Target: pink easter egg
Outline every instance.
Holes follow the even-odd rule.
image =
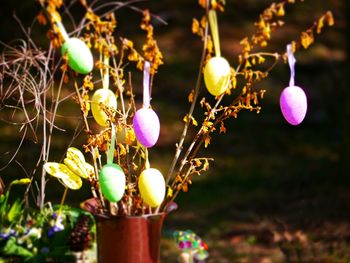
[[[160,124],[159,119],[157,115],[152,109],[148,108],[141,108],[136,112],[134,117],[133,120],[133,126],[136,137],[141,144],[146,147],[151,147],[155,145],[159,137],[160,129]]]
[[[280,98],[280,107],[283,115],[287,122],[291,124],[292,125],[298,125],[302,122],[305,117],[307,110],[307,98],[305,92],[300,87],[294,86],[290,86],[292,87],[286,87],[282,92]]]

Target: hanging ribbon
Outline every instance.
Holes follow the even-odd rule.
[[[221,55],[220,46],[219,35],[217,18],[216,11],[214,10],[210,10],[208,13],[208,17],[212,35],[213,41],[214,42],[215,56],[220,57]]]
[[[288,44],[287,47],[287,51],[288,61],[290,68],[290,74],[291,72],[289,86],[292,87],[296,86],[295,85],[295,80],[294,82],[295,74],[295,66],[296,60],[292,50],[292,44]]]
[[[115,147],[116,139],[116,135],[115,128],[113,123],[111,123],[111,139],[109,147],[107,154],[107,164],[111,164],[113,163]]]
[[[64,26],[61,21],[61,20],[62,19],[55,14],[51,14],[47,9],[48,14],[50,14],[52,18],[52,19],[56,24],[59,29],[60,32],[62,37],[64,39],[65,43],[69,38],[68,34]]]
[[[149,61],[145,61],[144,65],[143,80],[143,107],[145,108],[149,108],[150,106],[150,99],[151,101],[150,94],[150,67],[151,65]]]
[[[109,57],[110,56],[106,55],[104,57],[103,65],[104,63],[105,70],[103,74],[103,80],[102,78],[103,84],[102,82],[103,86],[104,89],[108,89],[109,87]]]

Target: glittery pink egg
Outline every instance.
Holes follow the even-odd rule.
[[[155,145],[159,137],[160,129],[160,124],[159,119],[157,115],[152,109],[148,108],[141,108],[136,112],[134,117],[133,120],[133,126],[136,137],[141,144],[146,147],[151,147]]]
[[[280,98],[280,106],[282,113],[284,117],[287,121],[289,123],[292,125],[297,125],[301,123],[305,117],[307,110],[307,98],[305,93],[301,88],[296,86],[291,86],[293,87],[286,87],[282,92]]]

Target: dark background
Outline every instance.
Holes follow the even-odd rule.
[[[216,159],[209,171],[195,180],[188,193],[182,193],[177,200],[180,208],[168,217],[165,227],[162,254],[164,262],[172,262],[176,254],[170,235],[172,230],[191,229],[200,235],[209,244],[210,262],[278,262],[295,259],[299,256],[306,262],[342,262],[349,259],[350,220],[349,205],[350,151],[349,126],[350,104],[346,36],[349,36],[345,12],[348,4],[345,0],[323,1],[311,0],[286,8],[286,25],[275,33],[270,46],[271,50],[283,51],[287,43],[294,39],[327,10],[331,10],[335,18],[335,27],[326,27],[323,34],[316,37],[316,44],[307,50],[296,53],[296,84],[303,87],[308,96],[308,113],[303,123],[296,127],[288,125],[280,113],[278,101],[279,94],[289,81],[289,67],[282,63],[274,69],[269,79],[258,86],[267,90],[260,114],[245,112],[236,120],[229,120],[227,124],[227,134],[214,136],[211,145],[201,154]],[[156,77],[153,90],[153,106],[159,114],[162,125],[160,142],[150,152],[152,165],[165,173],[169,165],[183,125],[182,120],[188,109],[187,94],[194,87],[200,59],[201,41],[191,34],[191,22],[193,17],[199,18],[202,13],[195,0],[149,1],[136,4],[140,8],[147,7],[166,21],[167,25],[154,20],[156,37],[164,54],[165,65],[161,67]],[[237,65],[237,55],[241,50],[239,40],[253,32],[253,24],[258,18],[259,13],[273,1],[250,0],[246,1],[227,1],[225,13],[219,15],[220,32],[222,53],[233,66]],[[25,28],[30,26],[39,9],[35,1],[8,1],[0,9],[0,40],[6,43],[24,36],[13,16],[14,12]],[[20,137],[19,127],[6,122],[9,113],[4,110],[0,112],[0,165],[4,166],[18,144]],[[140,46],[145,36],[138,26],[141,17],[138,13],[125,8],[116,14],[119,23],[117,34],[133,39]],[[27,139],[16,158],[28,172],[32,170],[41,147]],[[66,148],[66,138],[73,128],[74,122],[63,122],[68,133],[58,133],[54,140],[52,158],[61,158]],[[24,170],[14,163],[0,172],[1,178],[7,183],[15,177],[25,177]],[[45,49],[48,41],[45,37],[47,28],[34,24],[32,31],[32,38]],[[48,201],[58,202],[64,189],[50,179],[48,187],[56,190],[47,192]],[[86,190],[68,194],[68,202],[75,206],[90,195]],[[83,134],[76,144],[81,145],[85,139]],[[81,15],[77,7],[76,16]]]

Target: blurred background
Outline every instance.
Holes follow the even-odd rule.
[[[178,210],[169,215],[165,224],[162,245],[162,262],[175,262],[178,252],[175,248],[171,236],[172,231],[190,229],[197,233],[208,244],[210,256],[208,262],[350,262],[350,193],[348,189],[350,185],[350,156],[349,119],[350,115],[349,66],[347,59],[348,47],[346,37],[350,35],[345,17],[350,4],[344,0],[321,1],[309,0],[286,8],[286,25],[274,33],[269,49],[282,52],[290,41],[295,39],[319,17],[329,9],[334,13],[335,26],[325,28],[324,32],[316,37],[316,43],[307,50],[296,53],[296,84],[304,89],[308,97],[308,112],[303,123],[296,127],[290,125],[284,120],[279,108],[279,95],[289,82],[289,67],[282,63],[273,70],[269,79],[258,84],[258,88],[266,89],[267,93],[261,103],[262,109],[260,113],[242,112],[239,118],[227,121],[227,134],[216,134],[208,148],[202,151],[200,155],[215,158],[208,172],[194,179],[188,193],[181,193],[177,200]],[[191,33],[192,17],[202,17],[202,11],[195,0],[159,1],[150,0],[134,4],[140,8],[148,8],[168,24],[155,20],[155,36],[163,53],[165,65],[161,66],[155,80],[152,97],[152,105],[159,115],[161,122],[161,136],[158,144],[150,152],[151,164],[165,173],[170,165],[183,125],[183,117],[189,109],[187,95],[195,84],[201,53],[201,41]],[[11,124],[11,111],[0,106],[0,175],[6,184],[14,178],[23,177],[34,169],[40,152],[40,133],[36,144],[32,134],[27,136],[14,160],[6,167],[20,142],[22,132],[19,126]],[[227,0],[225,12],[219,15],[219,22],[222,53],[234,67],[238,62],[237,56],[241,51],[240,40],[254,32],[253,23],[258,20],[260,13],[273,1],[263,0],[236,1]],[[8,1],[0,8],[0,42],[7,43],[24,36],[20,24],[25,28],[32,27],[32,37],[39,47],[47,48],[46,27],[33,22],[40,8],[35,1]],[[64,115],[69,107],[69,117],[58,118],[58,125],[64,128],[66,132],[56,131],[51,158],[58,160],[64,155],[68,144],[67,137],[73,134],[79,110],[74,103],[68,102],[60,108],[59,114]],[[135,41],[139,48],[145,39],[144,33],[139,28],[141,14],[126,8],[117,12],[118,25],[117,34]],[[58,202],[64,190],[55,180],[49,180],[48,186],[47,201]],[[87,186],[83,191],[68,194],[68,203],[76,206],[90,195]],[[134,73],[137,95],[141,95],[140,76]],[[84,143],[85,138],[83,134],[74,141],[78,147]],[[78,16],[80,11],[73,8],[72,12]],[[201,120],[201,114],[198,110],[196,117]],[[20,25],[13,16],[19,17]]]

